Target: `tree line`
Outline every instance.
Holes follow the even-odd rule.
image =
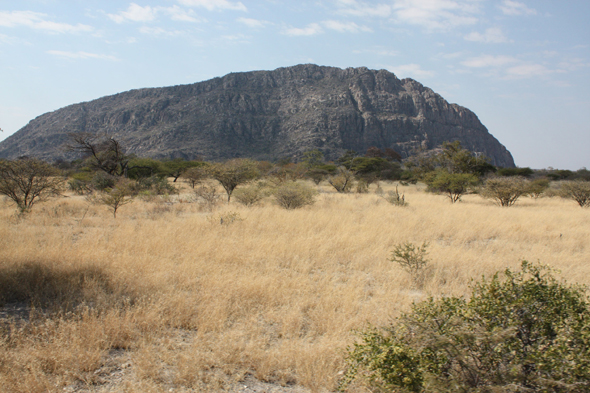
[[[233,159],[222,162],[208,162],[201,159],[191,160],[180,158],[161,160],[130,155],[119,141],[111,137],[81,133],[71,135],[64,149],[80,154],[83,158],[68,162],[61,160],[50,164],[31,158],[0,161],[0,193],[13,201],[21,212],[29,211],[36,202],[63,192],[65,187],[78,194],[89,194],[95,191],[102,193],[103,202],[113,207],[115,217],[118,207],[139,193],[171,194],[175,192],[174,184],[181,178],[194,189],[206,179],[214,179],[224,188],[229,203],[236,187],[256,179],[265,179],[276,187],[308,178],[317,185],[326,180],[338,193],[367,192],[370,185],[382,181],[398,181],[403,184],[421,182],[427,185],[429,191],[446,195],[452,203],[460,201],[462,196],[475,190],[484,196],[496,200],[501,206],[512,206],[521,195],[540,196],[549,186],[550,181],[564,181],[563,193],[584,207],[590,204],[590,172],[586,168],[575,171],[548,169],[535,171],[530,168],[496,168],[487,157],[473,153],[462,147],[459,141],[445,142],[438,149],[418,152],[404,160],[394,149],[371,147],[362,155],[350,149],[333,161],[327,161],[322,151],[316,149],[304,153],[300,161],[294,162],[288,158],[272,162],[247,159]],[[398,203],[404,199],[396,190],[395,199]]]

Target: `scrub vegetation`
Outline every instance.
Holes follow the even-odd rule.
[[[380,334],[400,318],[425,315],[445,308],[444,298],[456,305],[448,309],[463,317],[476,310],[493,310],[477,299],[494,299],[489,291],[494,285],[509,298],[509,288],[493,275],[508,270],[518,282],[523,259],[551,266],[555,282],[590,285],[590,210],[580,206],[558,187],[564,179],[553,179],[544,193],[533,198],[523,195],[509,209],[481,196],[475,187],[454,203],[438,194],[394,161],[349,160],[343,164],[323,162],[318,154],[308,156],[307,170],[316,169],[311,179],[300,165],[286,162],[279,165],[245,162],[247,177],[258,179],[236,185],[233,199],[221,182],[202,175],[209,163],[194,164],[186,168],[200,168],[197,180],[163,176],[166,184],[150,181],[146,187],[129,182],[126,189],[133,189],[133,203],[115,206],[87,195],[113,194],[117,183],[98,191],[91,185],[97,171],[84,176],[69,174],[77,186],[22,213],[7,196],[0,200],[0,385],[6,392],[91,392],[232,391],[237,383],[251,378],[284,386],[299,386],[311,392],[345,390],[344,378],[350,378],[349,391],[377,391],[388,388],[351,373],[351,347],[359,341],[359,332]],[[332,185],[346,170],[365,180],[367,193],[343,192]],[[426,380],[449,387],[448,381],[418,370],[403,389],[420,392]],[[486,344],[513,333],[510,326],[493,336],[484,334],[481,324],[476,326]],[[401,206],[381,197],[392,192],[410,202]],[[124,164],[157,179],[157,173],[131,161]],[[379,161],[378,171],[358,170],[361,161],[366,165]],[[455,337],[470,328],[456,323]],[[580,288],[576,299],[584,299],[586,289]],[[449,174],[461,166],[446,165]],[[405,179],[388,180],[392,172]],[[239,192],[242,187],[256,197]],[[445,367],[439,356],[436,367]],[[473,285],[485,275],[484,284]],[[469,300],[474,291],[481,297]]]

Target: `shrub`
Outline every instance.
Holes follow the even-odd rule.
[[[265,187],[264,183],[259,182],[259,183],[246,186],[235,190],[233,194],[235,200],[242,204],[246,206],[251,206],[257,203],[267,196],[269,195],[269,190]]]
[[[216,187],[204,184],[193,190],[195,195],[198,202],[207,209],[210,210],[218,203],[220,199],[220,195],[217,191]]]
[[[94,175],[91,182],[92,186],[95,190],[102,191],[113,188],[117,182],[117,177],[102,171],[97,171]]]
[[[339,167],[336,172],[336,174],[328,179],[329,184],[335,188],[337,192],[342,193],[349,193],[353,185],[354,179],[354,174],[349,170],[344,167]]]
[[[484,279],[472,286],[471,298],[455,297],[432,299],[413,305],[411,311],[397,319],[392,325],[382,329],[370,328],[359,333],[360,341],[348,350],[347,361],[349,366],[341,385],[342,391],[358,380],[367,382],[379,391],[418,392],[587,392],[590,388],[590,312],[585,288],[567,285],[554,278],[548,268],[523,261],[521,271],[514,272],[507,268],[502,277],[498,272],[489,280]]]
[[[496,171],[497,176],[507,177],[518,176],[524,177],[528,177],[533,176],[534,172],[531,168],[527,167],[523,167],[525,168],[501,168]]]
[[[529,183],[528,191],[528,195],[535,199],[539,198],[540,196],[544,194],[549,187],[550,183],[549,179],[544,178],[540,178],[534,180]]]
[[[399,206],[403,206],[407,205],[404,194],[400,194],[398,190],[398,186],[396,184],[396,188],[394,192],[390,190],[386,195],[380,187],[376,191],[379,195],[388,202],[394,205]]]
[[[148,177],[140,178],[135,184],[135,192],[144,191],[151,191],[153,194],[158,195],[172,194],[177,193],[176,188],[168,182],[167,178],[160,177],[156,176],[152,176]]]
[[[420,289],[423,285],[424,279],[424,269],[428,262],[426,258],[428,243],[423,243],[422,246],[418,247],[409,242],[396,245],[389,260],[398,264],[411,275],[414,286]]]
[[[122,206],[131,203],[136,194],[134,189],[135,185],[133,182],[127,179],[120,179],[113,188],[108,188],[101,192],[99,196],[96,198],[96,202],[106,205],[111,209],[115,219],[118,209]]]
[[[356,192],[359,193],[368,193],[369,189],[369,184],[366,179],[361,179],[357,182],[356,187]]]
[[[576,201],[581,207],[590,206],[590,182],[586,181],[579,180],[575,181],[566,181],[561,184],[560,190],[560,194],[562,197],[572,199]]]
[[[479,180],[475,175],[467,173],[451,173],[444,169],[439,169],[424,176],[424,182],[427,184],[430,191],[440,192],[449,197],[452,203],[454,203],[460,200],[462,195],[477,184]]]
[[[92,192],[92,186],[91,186],[93,175],[89,172],[79,172],[73,174],[68,182],[68,188],[73,192],[78,195],[84,195],[88,194]]]
[[[316,190],[304,184],[293,182],[287,182],[277,188],[274,194],[274,197],[278,205],[286,209],[294,209],[313,204],[315,202]]]
[[[501,206],[508,207],[513,205],[517,201],[519,197],[528,193],[529,189],[529,182],[522,177],[515,176],[511,177],[494,177],[486,180],[480,194],[482,197],[492,199],[499,203]]]

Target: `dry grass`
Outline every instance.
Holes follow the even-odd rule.
[[[508,266],[516,268],[522,259],[549,264],[562,272],[563,279],[590,285],[590,211],[560,198],[522,199],[514,207],[502,208],[477,196],[465,196],[462,203],[450,204],[447,199],[410,186],[400,188],[410,205],[396,208],[374,194],[334,194],[325,186],[315,205],[289,212],[266,201],[252,209],[236,204],[218,206],[210,213],[183,195],[166,200],[138,201],[123,207],[115,220],[105,206],[90,205],[80,196],[40,203],[26,219],[19,218],[6,200],[0,204],[0,311],[19,305],[33,306],[29,316],[0,319],[0,386],[8,392],[57,392],[74,385],[98,392],[106,368],[122,369],[112,361],[128,364],[130,372],[119,382],[118,391],[139,392],[191,389],[195,391],[219,391],[250,374],[263,381],[304,386],[315,392],[333,390],[343,366],[343,349],[355,339],[352,330],[371,324],[384,325],[415,301],[430,296],[467,294],[470,281]],[[430,271],[422,291],[413,290],[410,276],[388,260],[394,245],[407,241],[419,244],[429,242]],[[243,219],[221,225],[210,216],[237,213]]]

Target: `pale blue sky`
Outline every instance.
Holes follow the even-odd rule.
[[[234,72],[272,69],[304,63],[341,67],[365,67],[392,70],[399,78],[412,77],[452,102],[473,110],[493,135],[511,151],[518,166],[577,169],[590,166],[590,0],[264,0],[152,0],[118,1],[0,0],[0,118],[0,141],[20,129],[36,116],[68,105],[135,88],[189,84]]]

